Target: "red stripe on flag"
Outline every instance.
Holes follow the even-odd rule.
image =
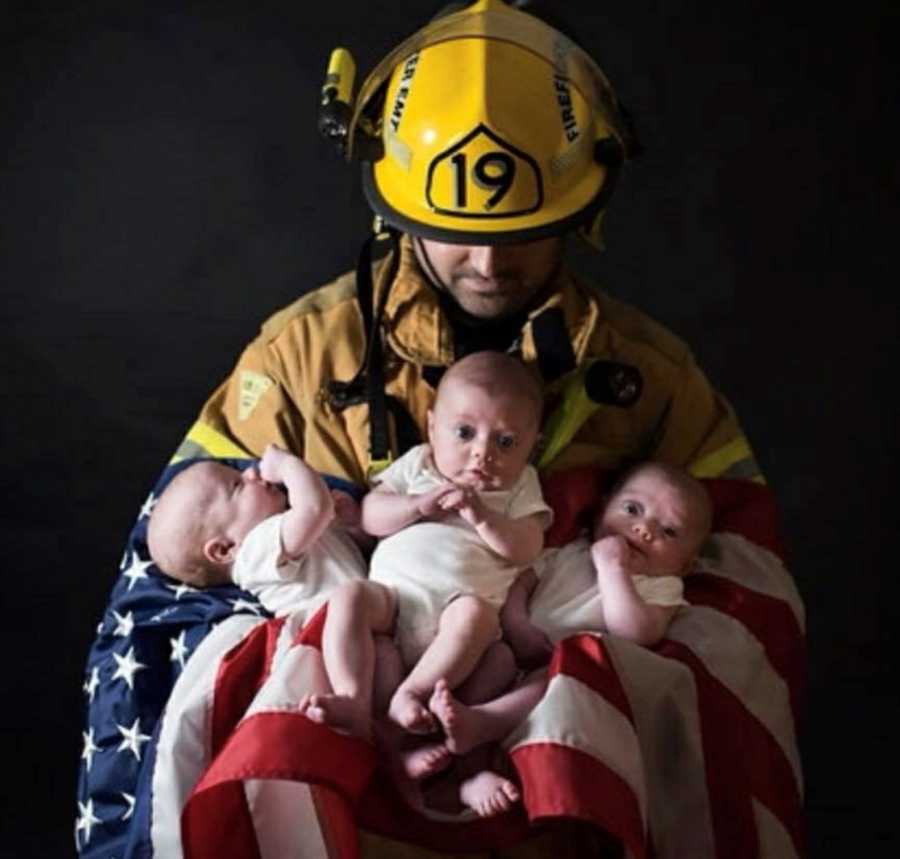
[[[360,739],[337,733],[325,726],[312,722],[298,712],[260,712],[250,716],[240,723],[225,746],[198,783],[196,793],[230,780],[262,778],[294,780],[323,785],[340,793],[352,804],[356,803],[372,776],[376,758],[374,746]]]
[[[696,655],[684,645],[667,640],[660,645],[659,652],[687,665],[694,675],[706,765],[706,774],[717,856],[733,859],[756,859],[758,852],[758,838],[751,800],[751,796],[767,807],[787,830],[799,856],[805,855],[805,837],[802,824],[802,803],[793,769],[777,742],[762,723],[746,709],[741,700],[711,674]]]
[[[185,859],[220,859],[224,856],[238,856],[244,859],[261,859],[254,822],[247,805],[243,790],[239,782],[223,785],[222,789],[208,791],[200,795],[192,794],[182,811],[181,820],[182,847]]]
[[[633,723],[633,716],[628,699],[602,638],[594,635],[582,634],[570,637],[559,643],[554,650],[549,668],[549,677],[562,674],[575,678],[588,686],[624,714],[627,719]]]
[[[736,532],[757,545],[765,547],[783,559],[785,555],[784,541],[780,533],[779,516],[772,491],[765,485],[746,480],[721,478],[702,479],[709,492],[714,508],[713,532]]]
[[[803,632],[789,604],[778,598],[754,591],[721,576],[697,572],[685,578],[685,596],[692,605],[703,605],[717,610],[734,618],[748,628],[765,650],[768,661],[788,685],[794,722],[799,724],[804,711],[806,664],[805,642]]]
[[[227,740],[268,675],[275,644],[284,620],[272,620],[257,627],[243,640],[232,648],[221,660],[215,681],[210,735],[211,753],[214,757]]]
[[[319,825],[319,830],[324,843],[327,856],[331,859],[359,859],[359,838],[356,820],[352,809],[341,796],[325,787],[313,785],[310,790]]]
[[[553,522],[545,534],[545,546],[550,547],[560,547],[576,538],[581,529],[590,527],[593,515],[602,503],[604,490],[610,482],[611,472],[589,465],[556,472],[541,474],[542,492],[544,499],[554,512]]]
[[[304,625],[294,639],[293,644],[303,644],[321,650],[321,640],[327,615],[328,604],[324,603],[316,612]]]
[[[238,725],[231,737],[201,778],[191,795],[182,814],[182,829],[186,852],[190,848],[192,856],[259,855],[250,814],[247,808],[242,782],[251,779],[272,779],[305,782],[334,791],[334,797],[322,792],[318,796],[328,839],[345,850],[357,841],[352,824],[353,808],[370,779],[375,763],[374,747],[362,740],[339,734],[324,726],[313,723],[299,713],[263,712],[248,717]],[[223,808],[228,810],[229,824],[217,828],[213,821],[221,817]],[[257,853],[243,852],[251,842]]]
[[[618,775],[593,756],[573,748],[551,743],[530,743],[514,749],[511,755],[522,780],[524,804],[533,822],[543,818],[569,817],[587,821],[601,828],[624,844],[635,859],[646,859],[648,854],[643,822],[638,801],[630,786]]]

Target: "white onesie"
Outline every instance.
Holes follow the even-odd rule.
[[[232,579],[236,585],[254,594],[267,609],[277,616],[283,616],[300,611],[306,612],[307,619],[327,600],[338,586],[354,579],[366,578],[366,565],[360,549],[344,528],[334,523],[330,524],[314,543],[298,559],[288,559],[279,563],[281,552],[280,528],[285,513],[280,513],[263,520],[248,533],[240,545],[232,570]]]
[[[412,666],[435,637],[440,616],[447,604],[461,594],[475,594],[500,609],[512,583],[523,567],[511,564],[488,547],[474,529],[458,513],[450,513],[438,521],[419,521],[379,541],[370,563],[369,578],[391,588],[397,596],[396,638],[406,665]],[[434,466],[429,445],[424,444],[413,448],[375,478],[375,483],[397,494],[423,494],[449,482]],[[522,518],[538,513],[545,515],[544,528],[552,522],[552,513],[542,496],[536,470],[528,465],[512,488],[505,490],[478,492],[485,505],[512,518]]]
[[[582,632],[604,632],[601,596],[596,585],[596,573],[591,556],[591,542],[585,535],[560,548],[546,550],[533,566],[540,579],[529,601],[529,613],[531,621],[545,632],[554,643],[568,636]],[[647,603],[669,607],[689,604],[683,599],[683,582],[681,577],[636,575],[632,577],[638,595]]]

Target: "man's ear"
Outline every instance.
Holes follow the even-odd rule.
[[[236,543],[223,536],[218,536],[207,539],[203,546],[203,553],[207,560],[214,564],[223,565],[228,565],[233,562],[236,551]]]

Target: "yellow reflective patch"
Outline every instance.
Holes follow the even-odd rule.
[[[171,462],[174,463],[186,458],[196,456],[206,456],[222,458],[253,458],[251,454],[207,424],[197,421],[190,429]]]
[[[385,132],[384,139],[386,152],[406,173],[410,172],[412,163],[413,153],[411,147],[393,132],[389,130]]]
[[[700,478],[727,477],[733,476],[759,483],[766,483],[760,472],[747,439],[743,436],[739,436],[691,465],[689,469],[694,476]]]
[[[262,396],[273,384],[272,380],[266,376],[249,370],[241,370],[240,377],[238,418],[242,422],[249,418]]]
[[[371,460],[367,469],[367,478],[370,480],[382,471],[386,469],[393,461],[392,457],[381,460]]]

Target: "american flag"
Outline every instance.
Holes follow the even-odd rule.
[[[162,574],[149,559],[146,538],[147,522],[156,500],[173,476],[198,460],[188,459],[167,467],[143,505],[127,541],[116,580],[87,659],[83,688],[86,705],[77,791],[77,811],[74,836],[77,852],[85,858],[147,855],[148,843],[140,844],[149,823],[148,791],[144,786],[152,781],[160,716],[174,686],[198,645],[218,624],[233,617],[260,620],[269,616],[254,596],[232,585],[200,590],[173,580]],[[359,495],[359,489],[338,478],[325,477],[330,486]],[[248,459],[221,459],[240,470],[257,461]]]
[[[390,854],[390,838],[445,852],[497,849],[530,837],[544,820],[568,818],[597,825],[635,859],[804,857],[803,792],[796,729],[803,707],[804,619],[802,603],[783,563],[771,495],[764,486],[744,481],[706,480],[716,507],[715,531],[698,568],[686,581],[687,608],[681,609],[663,642],[650,650],[609,636],[581,635],[567,639],[554,651],[548,694],[505,744],[522,784],[523,800],[512,812],[487,820],[421,814],[408,809],[384,776],[370,746],[307,721],[295,708],[304,693],[328,687],[318,644],[327,605],[313,617],[272,620],[230,605],[213,631],[198,644],[215,619],[190,642],[196,650],[175,685],[167,708],[126,740],[130,724],[118,724],[106,749],[137,746],[142,759],[129,799],[118,804],[128,815],[114,831],[105,823],[80,823],[76,831],[84,856],[176,856],[343,857]],[[545,492],[558,517],[550,538],[558,544],[576,533],[579,515],[596,502],[603,476],[587,470],[552,477]],[[115,807],[116,788],[94,780],[95,794],[81,794],[79,821],[92,797]],[[121,678],[105,680],[107,692],[128,684]],[[106,674],[128,673],[116,664]]]

